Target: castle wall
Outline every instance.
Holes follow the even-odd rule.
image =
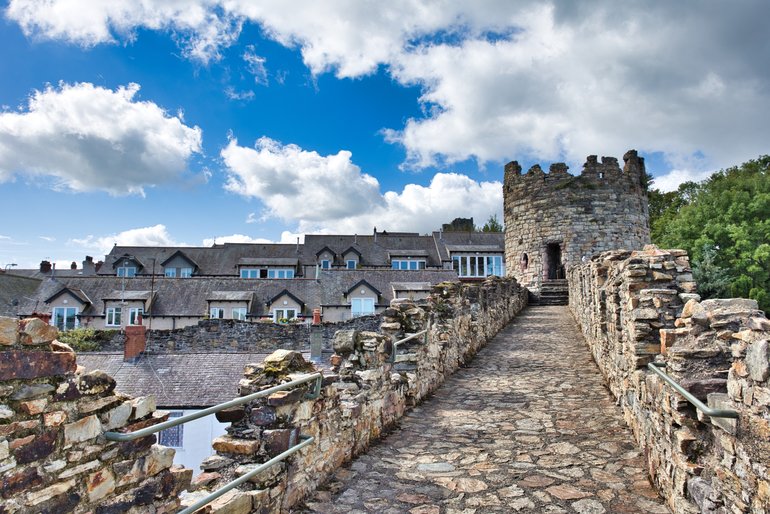
[[[598,252],[616,249],[639,249],[650,242],[647,196],[644,182],[646,178],[643,158],[638,157],[636,151],[632,150],[624,154],[624,167],[621,171],[616,158],[603,157],[600,163],[595,156],[589,156],[580,175],[574,176],[567,172],[567,166],[562,163],[552,164],[547,174],[537,164],[522,176],[519,164],[515,161],[506,165],[504,183],[504,209],[507,273],[536,294],[543,280],[550,278],[565,278],[565,270]],[[548,250],[549,244],[558,249],[564,269],[556,269]]]
[[[213,442],[218,454],[201,464],[204,471],[193,486],[214,490],[229,478],[242,474],[292,445],[298,434],[315,437],[313,444],[291,457],[290,461],[254,478],[229,499],[229,504],[250,503],[254,512],[287,512],[340,467],[362,452],[384,432],[395,425],[408,408],[418,403],[442,384],[446,378],[478,351],[526,305],[527,293],[514,280],[492,277],[479,284],[444,283],[435,286],[427,305],[422,307],[407,299],[394,300],[384,314],[379,332],[340,331],[335,338],[332,374],[324,373],[322,395],[316,399],[303,399],[304,387],[289,393],[279,392],[229,412],[228,417],[233,423],[227,434]],[[268,357],[263,364],[247,366],[244,378],[240,382],[241,394],[247,394],[281,383],[287,376],[311,370],[298,353],[281,350]],[[389,361],[393,341],[426,328],[429,334],[400,345],[395,365]]]
[[[650,478],[675,514],[714,513],[770,513],[770,362],[770,324],[754,300],[740,299],[698,301],[686,253],[681,250],[661,250],[651,246],[640,252],[607,252],[594,256],[589,263],[577,264],[568,272],[571,310],[647,462]],[[737,410],[739,419],[709,417],[702,414],[646,366],[652,359],[665,364],[665,372],[710,407]]]

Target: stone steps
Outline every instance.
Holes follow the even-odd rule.
[[[539,302],[540,305],[568,305],[569,296],[568,291],[568,284],[566,280],[562,279],[545,281],[541,284]]]

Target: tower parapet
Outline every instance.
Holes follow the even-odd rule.
[[[624,165],[622,169],[615,157],[588,156],[580,175],[571,175],[565,163],[552,163],[547,174],[537,163],[524,174],[518,162],[513,161],[505,165],[504,190],[505,246],[508,275],[514,277],[536,295],[544,281],[564,278],[566,269],[592,254],[613,249],[636,249],[650,243],[649,216],[644,159],[634,150],[629,150],[623,157]]]

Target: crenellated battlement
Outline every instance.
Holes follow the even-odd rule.
[[[618,158],[603,156],[600,162],[597,155],[589,155],[579,174],[575,175],[569,173],[569,167],[563,162],[552,163],[546,173],[539,164],[535,164],[526,172],[522,174],[523,169],[517,161],[512,161],[505,165],[504,180],[506,190],[515,190],[520,191],[528,189],[536,190],[539,194],[543,194],[543,188],[549,188],[555,191],[560,191],[571,185],[575,187],[615,188],[623,192],[631,192],[643,189],[645,174],[644,158],[639,157],[636,150],[630,150],[623,156],[624,164],[623,168],[619,167]]]
[[[517,160],[505,165],[504,188],[504,216],[506,228],[506,256],[508,274],[515,277],[537,295],[544,280],[564,278],[566,270],[572,265],[597,252],[620,248],[640,248],[650,242],[644,158],[638,156],[636,150],[629,150],[623,157],[623,168],[617,158],[604,156],[600,159],[595,155],[588,156],[579,175],[571,175],[565,162],[551,164],[547,172],[537,163],[524,174]]]

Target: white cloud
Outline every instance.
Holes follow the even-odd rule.
[[[140,86],[133,84],[113,90],[84,83],[65,84],[32,93],[25,111],[0,113],[0,182],[10,180],[16,175],[31,177],[54,177],[52,186],[79,192],[101,190],[114,194],[143,194],[145,187],[177,180],[187,170],[187,161],[193,153],[201,152],[201,130],[197,127],[188,127],[177,117],[171,116],[153,102],[134,100]]]
[[[250,101],[254,99],[255,95],[254,91],[248,90],[243,91],[239,91],[231,86],[226,87],[224,92],[228,99],[232,100],[243,101]]]
[[[12,238],[8,236],[0,235],[0,240],[11,240]]]
[[[233,235],[222,236],[218,236],[211,238],[205,238],[202,243],[202,245],[207,247],[215,244],[234,243],[272,243],[272,240],[261,238],[253,238],[249,236],[241,234],[231,234]]]
[[[429,232],[457,217],[473,217],[478,221],[487,219],[489,215],[496,214],[502,219],[502,184],[498,182],[477,182],[464,175],[453,173],[440,173],[435,175],[428,186],[409,184],[400,192],[390,191],[382,194],[376,179],[364,173],[351,161],[351,153],[343,150],[334,155],[322,156],[294,145],[283,145],[267,138],[261,138],[254,149],[239,146],[234,139],[221,153],[231,175],[225,187],[231,192],[261,200],[269,211],[267,215],[298,224],[297,233],[356,233],[370,232],[375,225],[381,230],[410,230]],[[290,240],[296,234],[284,233],[282,239]]]
[[[713,171],[707,171],[703,170],[699,171],[688,169],[674,169],[664,174],[655,177],[652,187],[663,192],[675,191],[682,183],[690,181],[695,182],[699,182],[704,180],[714,173]]]
[[[332,71],[339,77],[359,77],[383,68],[401,83],[421,86],[424,114],[386,132],[388,140],[404,145],[409,165],[417,168],[475,158],[482,162],[516,158],[565,159],[578,165],[587,154],[621,155],[631,146],[643,152],[661,152],[673,159],[704,152],[712,168],[728,167],[766,151],[765,113],[770,111],[770,69],[756,64],[770,61],[770,49],[765,40],[766,1],[748,0],[739,4],[713,2],[695,9],[681,2],[653,1],[635,5],[603,1],[558,2],[490,0],[486,2],[399,0],[384,2],[317,1],[175,0],[118,1],[93,4],[84,0],[49,0],[44,9],[31,0],[11,0],[5,16],[18,22],[27,34],[50,38],[60,38],[87,45],[113,41],[117,34],[130,34],[138,27],[173,31],[189,56],[203,60],[214,58],[238,36],[241,22],[258,23],[265,35],[286,46],[299,48],[306,64],[314,74]]]
[[[108,254],[114,245],[125,246],[187,246],[186,244],[175,241],[168,232],[166,226],[162,224],[158,224],[153,226],[130,229],[112,235],[100,236],[89,235],[82,238],[74,238],[69,241],[70,244],[78,246],[84,250],[94,252],[98,254]]]
[[[322,156],[315,152],[304,150],[294,144],[285,145],[266,137],[258,139],[253,148],[239,146],[235,138],[220,152],[229,173],[225,188],[234,193],[262,200],[271,215],[284,220],[294,220],[301,219],[316,222],[329,221],[359,214],[382,204],[377,179],[361,172],[360,168],[351,162],[351,152],[343,150],[334,155]]]
[[[55,242],[56,240],[56,238],[55,237],[47,236],[39,236],[39,238],[47,242]]]
[[[247,45],[246,50],[242,56],[243,59],[246,63],[247,70],[254,76],[254,80],[257,85],[268,85],[267,70],[265,64],[266,58],[260,56],[255,53],[255,47],[252,45]]]

